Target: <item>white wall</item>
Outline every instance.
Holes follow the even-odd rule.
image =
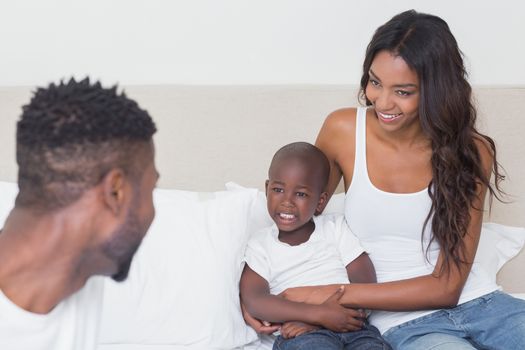
[[[106,83],[145,84],[358,84],[365,47],[375,28],[397,13],[410,8],[439,15],[448,22],[468,60],[473,84],[524,86],[525,26],[523,1],[399,0],[345,0],[266,0],[262,1],[246,0],[83,0],[1,0],[0,9],[0,85],[40,85],[74,74],[79,77],[88,74]]]

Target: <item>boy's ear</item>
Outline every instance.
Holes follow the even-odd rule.
[[[265,193],[267,197],[269,182],[268,178],[265,182]]]
[[[102,181],[102,185],[103,195],[104,204],[116,215],[118,215],[123,207],[126,196],[125,194],[126,188],[125,184],[126,180],[124,173],[122,169],[116,168],[109,171],[104,177]]]
[[[315,214],[316,216],[321,214],[324,210],[328,202],[328,193],[326,192],[322,192],[320,195],[318,203],[316,209]]]

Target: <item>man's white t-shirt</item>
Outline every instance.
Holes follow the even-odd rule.
[[[345,284],[349,283],[346,266],[364,252],[357,237],[350,230],[343,216],[330,214],[314,217],[315,229],[308,241],[296,246],[291,246],[278,240],[278,229],[275,224],[258,232],[249,240],[245,254],[245,260],[249,267],[269,283],[271,294],[277,295],[288,288],[332,284]]]
[[[60,303],[48,314],[37,314],[29,312],[17,306],[0,291],[0,349],[4,350],[95,350],[98,345],[99,328],[102,306],[104,277],[97,276],[90,278],[83,288]]]

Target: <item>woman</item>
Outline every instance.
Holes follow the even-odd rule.
[[[369,253],[377,272],[379,284],[349,284],[341,300],[348,307],[380,310],[372,313],[371,322],[380,329],[386,339],[395,349],[525,349],[525,301],[513,298],[499,291],[497,286],[473,262],[479,240],[486,192],[493,196],[499,193],[498,185],[502,177],[498,169],[494,141],[475,130],[476,112],[471,100],[471,87],[467,81],[461,53],[447,23],[435,16],[408,11],[394,17],[376,31],[367,49],[361,82],[361,94],[368,108],[338,110],[328,116],[315,143],[325,152],[331,163],[331,173],[328,191],[332,195],[342,176],[346,190],[345,215],[349,225]],[[287,291],[285,297],[299,301],[320,302],[334,292],[337,286],[327,286],[312,292],[311,288]],[[489,180],[494,174],[494,186]]]

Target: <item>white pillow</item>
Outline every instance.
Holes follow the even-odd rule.
[[[525,228],[521,227],[514,227],[493,223],[483,223],[480,240],[476,254],[475,263],[479,263],[483,269],[492,280],[494,282],[496,282],[496,275],[503,265],[519,253],[525,244]]]
[[[121,284],[108,280],[106,285],[101,337],[101,344],[119,343],[130,344],[169,344],[194,348],[216,349],[229,349],[244,345],[257,339],[255,332],[245,324],[240,310],[238,284],[241,272],[242,258],[247,240],[246,230],[252,207],[258,191],[249,189],[208,193],[157,189],[154,193],[156,217],[133,262],[128,279]]]
[[[254,188],[250,190],[256,191],[256,197],[249,217],[247,231],[248,229],[248,236],[266,227],[271,226],[273,222],[268,212],[265,192],[264,192]],[[226,191],[244,191],[248,189],[236,183],[232,182],[229,182],[225,184]]]

